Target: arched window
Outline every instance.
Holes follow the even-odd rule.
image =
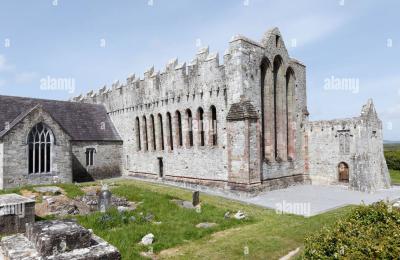
[[[50,129],[46,125],[42,123],[37,123],[31,130],[28,136],[28,168],[30,174],[37,173],[46,173],[51,172],[51,157],[52,145],[54,142],[54,138],[52,133]]]
[[[140,151],[141,149],[141,137],[140,130],[141,132],[140,125],[140,121],[138,117],[136,117],[136,134],[137,150]]]
[[[204,125],[203,123],[204,117],[204,112],[202,108],[200,107],[199,106],[197,113],[197,122],[199,138],[199,144],[200,146],[204,146],[205,144]]]
[[[275,153],[275,157],[277,161],[286,161],[287,157],[287,126],[286,119],[287,121],[286,108],[286,97],[285,76],[285,72],[283,69],[283,61],[280,56],[276,56],[274,60],[273,67],[274,91],[274,119]]]
[[[295,104],[294,99],[295,85],[295,78],[294,71],[289,67],[286,73],[286,113],[287,119],[286,117],[287,125],[287,156],[289,160],[291,160],[295,159],[295,120],[294,115],[295,113],[294,108]]]
[[[261,75],[261,104],[262,108],[261,112],[262,130],[262,141],[261,139],[263,157],[269,162],[274,161],[275,157],[275,126],[274,121],[275,113],[274,115],[275,98],[273,78],[273,73],[271,64],[269,60],[264,56],[260,67]]]
[[[143,116],[143,131],[144,147],[145,151],[148,151],[148,139],[147,124],[147,120],[145,116]]]
[[[162,149],[160,150],[164,150],[164,135],[163,122],[162,115],[160,114],[158,114],[159,130],[159,141],[160,139],[159,143],[161,144],[160,148]]]
[[[151,124],[152,140],[152,147],[155,152],[156,149],[156,132],[155,123],[154,116],[152,115],[150,116],[151,120]]]
[[[187,136],[187,140],[188,146],[192,147],[193,145],[193,122],[192,113],[190,109],[187,109],[186,111],[187,123],[188,131]]]
[[[210,131],[211,135],[210,138],[211,136],[212,145],[215,146],[217,145],[217,113],[216,109],[214,105],[213,104],[210,108],[211,127]]]
[[[171,150],[173,150],[173,137],[172,122],[172,118],[170,113],[168,112],[167,113],[168,132],[168,144]]]
[[[179,146],[181,146],[183,145],[182,128],[182,124],[181,113],[177,110],[175,113],[176,121],[177,135],[177,139]]]

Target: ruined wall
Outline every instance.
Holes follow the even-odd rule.
[[[208,49],[202,49],[188,66],[181,64],[174,60],[167,64],[165,71],[156,73],[153,68],[146,72],[143,79],[138,79],[133,76],[128,78],[125,85],[114,84],[112,90],[101,89],[98,94],[90,93],[85,102],[103,103],[123,140],[124,174],[159,176],[159,158],[163,159],[164,178],[168,179],[192,181],[213,182],[227,181],[226,142],[225,122],[227,107],[225,77],[224,67],[219,64],[219,58],[217,54],[210,54]],[[197,125],[197,112],[200,107],[204,110],[205,145],[201,146],[199,140],[199,132]],[[215,106],[217,118],[217,144],[213,145],[210,131],[211,119],[211,106]],[[193,147],[188,144],[188,126],[186,110],[190,109],[193,120]],[[182,146],[179,142],[176,111],[180,111],[182,126]],[[173,128],[172,126],[173,145],[171,150],[167,113],[171,113]],[[158,119],[158,115],[162,116],[164,150],[161,149],[161,125]],[[152,131],[153,127],[155,131],[155,137],[156,149],[154,149]],[[138,149],[138,130],[140,134],[141,150]],[[144,120],[147,125],[147,145],[145,141],[146,131],[144,127]],[[140,130],[136,124],[136,117],[140,122]],[[152,115],[156,124],[152,127]]]
[[[64,182],[71,182],[72,178],[71,149],[70,138],[51,117],[51,116],[40,108],[33,111],[5,135],[2,140],[4,147],[3,188],[10,188],[28,185],[50,184],[55,181]],[[42,122],[50,127],[55,138],[55,142],[52,146],[51,158],[52,164],[51,173],[45,174],[28,174],[28,146],[27,141],[28,135],[34,125]]]
[[[348,185],[355,189],[365,191],[373,191],[379,189],[390,187],[390,179],[383,152],[383,146],[382,123],[378,118],[371,100],[363,108],[361,116],[354,118],[338,120],[310,122],[307,128],[309,139],[309,155],[310,175],[313,184],[348,184],[339,180],[339,171],[338,166],[342,162],[348,165],[349,171],[349,178]]]
[[[143,80],[130,75],[125,83],[115,82],[110,90],[105,87],[96,92],[91,91],[84,96],[76,97],[74,101],[104,104],[123,140],[124,173],[157,178],[160,174],[160,160],[163,160],[163,177],[171,180],[216,185],[224,187],[229,180],[228,160],[227,133],[226,116],[232,105],[244,100],[250,102],[256,111],[258,119],[251,126],[246,142],[252,145],[246,164],[256,165],[256,172],[248,168],[246,174],[259,177],[259,181],[304,175],[304,126],[307,121],[305,66],[295,60],[290,58],[278,29],[274,28],[266,33],[261,42],[255,42],[243,36],[236,36],[230,41],[228,50],[225,52],[223,66],[219,62],[219,54],[209,54],[208,48],[201,49],[190,64],[178,64],[177,60],[170,61],[162,72],[157,72],[152,68],[145,72]],[[267,60],[271,67],[275,59],[282,60],[280,69],[278,90],[280,97],[279,110],[280,142],[280,152],[285,154],[283,160],[273,158],[269,161],[262,157],[264,139],[273,142],[274,136],[264,137],[263,133],[264,111],[269,111],[263,105],[261,81],[262,73],[261,64]],[[197,111],[200,106],[204,110],[205,138],[205,146],[200,145],[198,129],[195,124],[193,148],[187,143],[188,125],[185,112],[189,108],[196,123]],[[293,108],[290,115],[291,145],[285,144],[286,126],[286,91],[288,87],[293,99],[290,104]],[[215,106],[217,113],[217,129],[218,141],[216,145],[212,145],[212,134],[210,130],[211,121],[210,106]],[[176,110],[182,115],[183,145],[179,144]],[[173,149],[171,149],[167,113],[172,115]],[[163,137],[165,149],[161,150],[161,125],[158,119],[158,115],[162,116]],[[285,86],[286,74],[290,71],[293,77],[289,87]],[[273,100],[273,92],[264,96],[269,101]],[[140,124],[140,130],[136,122],[138,117]],[[156,150],[153,146],[153,138],[156,142]],[[151,132],[155,129],[155,139]],[[153,126],[152,120],[153,116],[155,121]],[[139,149],[139,134],[141,144]],[[235,131],[242,129],[231,129]]]
[[[78,182],[85,181],[90,181],[121,176],[122,172],[122,160],[123,156],[122,151],[122,142],[104,141],[72,141],[73,167],[73,180]],[[95,149],[93,165],[86,166],[86,156],[87,148],[91,149]]]
[[[4,146],[3,142],[0,141],[0,189],[3,189],[3,183],[4,167]]]
[[[288,125],[294,130],[291,137],[292,141],[293,158],[288,159],[286,147],[281,148],[286,157],[281,160],[271,156],[267,160],[268,154],[263,158],[260,158],[262,167],[262,180],[266,181],[278,178],[287,177],[304,174],[304,159],[305,155],[304,150],[304,133],[308,118],[306,91],[306,67],[298,61],[289,57],[288,53],[279,30],[275,28],[267,32],[260,43],[255,42],[245,37],[241,36],[234,37],[230,43],[229,51],[225,55],[225,62],[228,91],[228,101],[230,105],[238,101],[242,98],[250,100],[258,114],[259,120],[259,125],[263,125],[262,119],[264,118],[264,138],[265,152],[267,154],[269,147],[273,145],[275,138],[281,138],[282,145],[288,145],[284,139],[286,138],[286,121],[283,121],[287,116],[281,116],[277,122],[282,128],[277,131],[283,133],[281,137],[267,134],[268,128],[273,128],[273,124],[274,118],[266,116],[263,112],[263,105],[266,112],[271,110],[267,103],[273,103],[274,95],[273,89],[270,92],[264,91],[264,103],[262,99],[263,94],[261,90],[262,72],[260,65],[264,63],[268,64],[270,75],[265,77],[272,77],[274,59],[281,59],[280,72],[278,76],[279,85],[276,90],[282,96],[287,96],[285,83],[286,81],[285,77],[288,71],[292,71],[294,77],[292,85],[293,97],[293,106],[292,123]],[[285,115],[286,111],[284,109],[287,105],[280,106],[277,112],[281,115]],[[260,140],[260,145],[257,149],[259,154],[262,154],[262,141]],[[274,83],[272,79],[264,83],[270,85]],[[289,180],[285,185],[290,184]]]

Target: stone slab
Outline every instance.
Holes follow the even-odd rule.
[[[12,259],[34,260],[40,260],[40,255],[36,250],[33,244],[22,234],[18,234],[10,236],[4,237],[1,240],[1,246],[0,259],[7,259],[14,260]],[[3,254],[3,258],[1,258],[1,254]]]
[[[27,198],[17,194],[6,194],[0,196],[0,207],[6,205],[13,205],[29,203],[35,203],[35,201],[31,199]]]
[[[121,256],[116,248],[97,236],[93,235],[91,239],[91,246],[87,248],[76,249],[69,252],[62,253],[45,257],[40,256],[39,252],[35,248],[34,244],[30,241],[22,234],[5,237],[1,240],[0,255],[0,259],[15,260],[89,260],[120,260]]]
[[[44,186],[42,187],[35,187],[34,190],[41,193],[45,193],[57,195],[62,193],[62,189],[56,186]]]
[[[90,247],[92,235],[90,231],[77,224],[75,221],[69,220],[55,220],[51,221],[42,221],[27,225],[26,235],[27,239],[31,241],[41,256],[49,256],[57,252],[63,253],[77,249]]]

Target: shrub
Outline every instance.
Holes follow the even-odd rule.
[[[385,156],[387,164],[389,169],[396,170],[400,170],[400,150],[396,150],[398,151],[385,151]]]
[[[369,206],[360,206],[355,209],[345,218],[337,222],[331,227],[326,227],[317,233],[306,238],[305,243],[305,248],[303,257],[307,259],[397,259],[400,254],[400,212],[398,208],[393,208],[384,202],[379,202]]]

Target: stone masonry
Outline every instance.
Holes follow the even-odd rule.
[[[382,126],[371,101],[363,108],[363,113],[359,118],[318,122],[309,122],[308,117],[306,86],[306,66],[289,56],[280,32],[275,28],[265,33],[261,41],[257,42],[240,35],[232,38],[220,64],[219,53],[210,53],[208,48],[201,49],[190,63],[178,63],[177,59],[170,60],[163,71],[156,71],[153,67],[147,70],[142,79],[133,75],[128,77],[126,83],[115,82],[111,88],[104,87],[72,99],[76,102],[100,104],[104,105],[123,141],[122,158],[124,175],[148,178],[251,192],[281,188],[300,183],[343,184],[355,189],[370,191],[388,187],[390,182],[382,147]]]
[[[105,259],[112,260],[120,260],[121,256],[119,252],[116,248],[100,238],[94,235],[91,231],[84,228],[71,220],[54,220],[52,221],[44,221],[28,224],[25,234],[18,234],[2,238],[0,244],[0,255],[1,259],[10,260],[18,260],[22,259],[29,260],[99,260]]]
[[[21,196],[16,194],[8,194],[0,196],[0,236],[3,235],[15,234],[16,233],[25,232],[26,224],[34,223],[35,219],[35,201]]]

